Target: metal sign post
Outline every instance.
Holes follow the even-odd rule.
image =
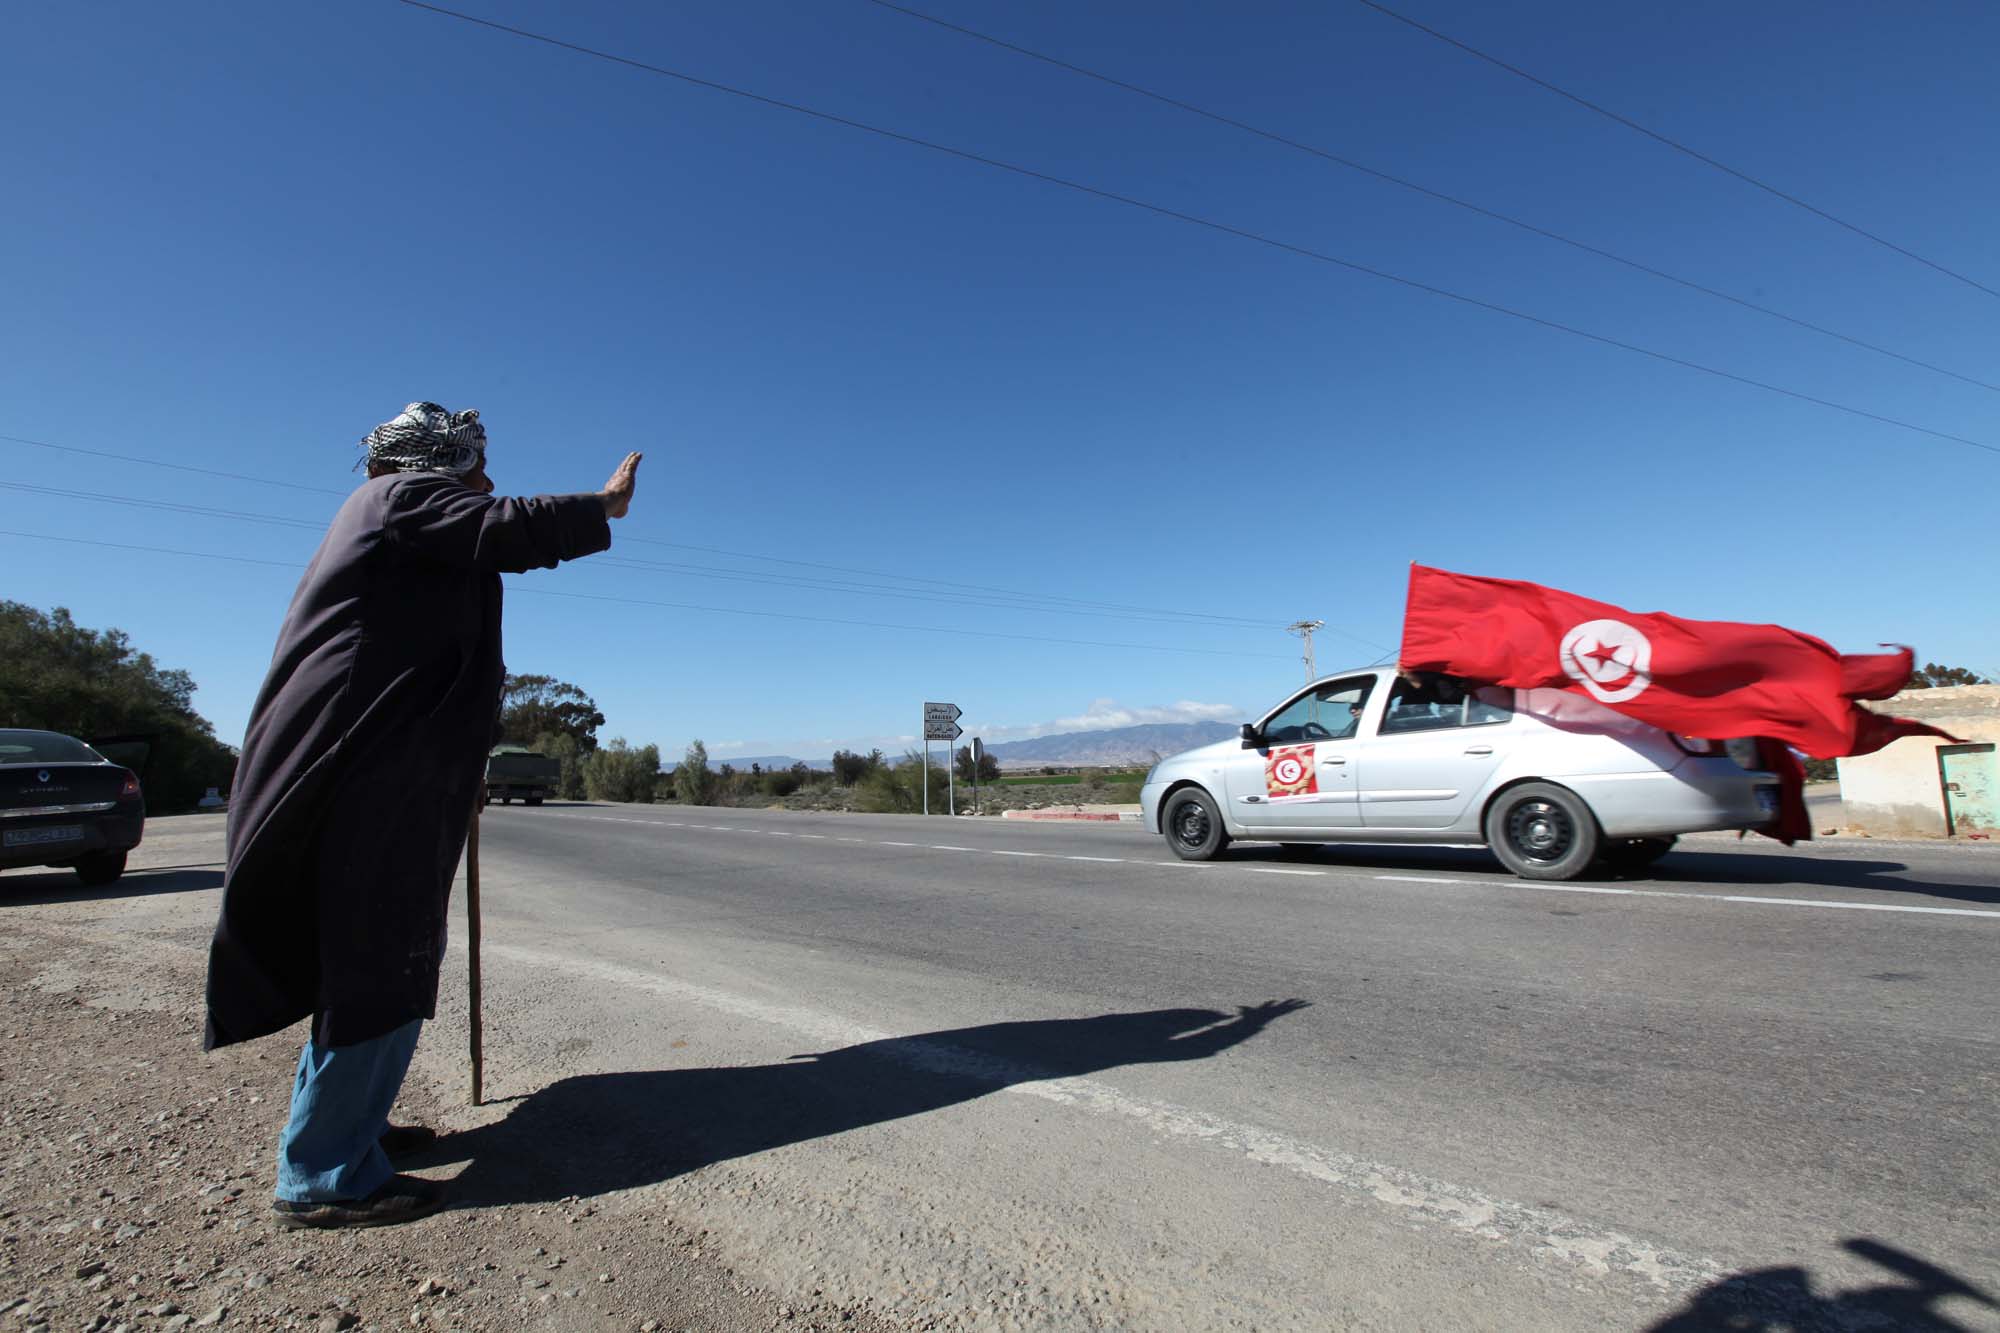
[[[924,776],[925,798],[925,813],[928,814],[928,780],[929,744],[933,740],[955,741],[964,732],[957,722],[963,711],[955,704],[927,701],[924,706],[925,772]],[[955,814],[955,789],[952,782],[951,751],[947,746],[948,798],[954,804],[951,812]]]
[[[979,812],[978,789],[981,763],[984,752],[981,738],[973,737],[969,749],[971,761],[971,777],[973,792],[973,812],[976,816]]]

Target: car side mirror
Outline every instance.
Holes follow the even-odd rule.
[[[1240,726],[1239,735],[1244,748],[1254,748],[1259,746],[1262,738],[1255,724],[1245,723]]]

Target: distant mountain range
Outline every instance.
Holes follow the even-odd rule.
[[[1238,734],[1238,724],[1205,721],[1188,723],[1141,725],[1114,729],[1057,734],[1027,740],[990,744],[986,748],[1004,769],[1056,765],[1114,765],[1150,763],[1156,755],[1162,758]]]
[[[709,767],[718,771],[725,764],[738,772],[749,772],[754,764],[764,771],[791,769],[797,763],[804,762],[812,769],[819,771],[830,771],[832,766],[830,759],[803,761],[791,756],[779,755],[763,755],[759,756],[710,756]],[[670,762],[664,765],[669,769],[674,765]]]
[[[1021,769],[1049,765],[1072,766],[1113,766],[1150,763],[1155,755],[1165,757],[1236,735],[1239,726],[1218,721],[1172,724],[1156,724],[1058,734],[1019,741],[988,744],[986,748],[1003,769]],[[754,763],[764,771],[788,769],[801,761],[817,771],[831,770],[830,759],[803,761],[788,755],[710,757],[710,768],[719,770],[725,762],[736,772],[748,772]],[[943,763],[944,754],[970,742],[969,736],[947,746],[934,743],[933,754]]]

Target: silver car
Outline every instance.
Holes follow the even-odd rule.
[[[1312,845],[1341,842],[1486,845],[1519,877],[1572,880],[1600,864],[1619,870],[1639,869],[1663,856],[1682,832],[1754,829],[1777,818],[1779,794],[1777,775],[1758,769],[1756,743],[1677,737],[1566,691],[1478,687],[1444,676],[1403,677],[1394,668],[1369,668],[1323,677],[1242,729],[1241,736],[1178,754],[1154,766],[1141,789],[1143,818],[1184,860],[1212,859],[1233,839]]]

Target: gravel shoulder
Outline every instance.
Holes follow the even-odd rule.
[[[276,1141],[304,1028],[206,1056],[199,1051],[202,970],[220,876],[218,819],[155,820],[127,878],[107,891],[81,891],[67,872],[12,872],[0,880],[0,1027],[7,1054],[0,1066],[0,1329],[117,1331],[244,1327],[261,1329],[866,1330],[886,1327],[863,1308],[838,1308],[805,1291],[777,1293],[752,1285],[716,1256],[706,1234],[648,1200],[562,1199],[449,1212],[403,1227],[344,1233],[292,1233],[275,1228],[268,1210]],[[475,1110],[437,1069],[451,1060],[435,1050],[412,1071],[397,1117],[460,1131],[505,1115],[505,1103]]]

